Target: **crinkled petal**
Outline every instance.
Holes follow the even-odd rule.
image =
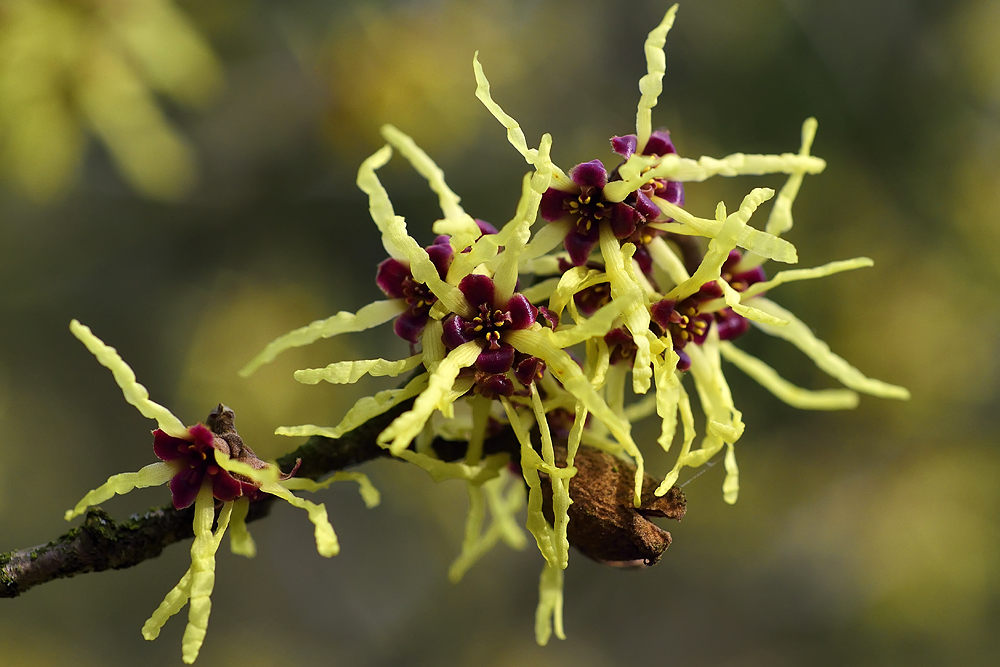
[[[820,410],[839,410],[856,408],[859,402],[858,393],[848,389],[831,389],[814,391],[797,387],[780,376],[775,370],[765,363],[741,350],[730,343],[722,343],[720,350],[724,358],[732,363],[785,403],[799,409]]]
[[[287,349],[308,345],[318,340],[346,333],[362,331],[373,328],[386,322],[405,311],[406,303],[402,298],[384,301],[377,301],[363,307],[355,313],[343,311],[329,318],[317,320],[306,326],[292,331],[279,337],[270,343],[238,373],[242,377],[248,377],[261,366],[270,362]]]
[[[631,257],[635,247],[630,242],[621,247],[609,228],[602,226],[600,236],[602,256],[605,260],[605,268],[610,280],[613,300],[621,303],[624,307],[622,316],[633,337],[636,348],[635,360],[633,370],[633,391],[638,394],[645,393],[648,389],[652,378],[650,337],[651,333],[649,329],[650,317],[645,290],[635,279]]]
[[[742,231],[747,228],[747,222],[760,205],[772,197],[775,192],[768,188],[756,188],[744,198],[739,210],[728,216],[725,215],[725,206],[720,202],[716,214],[720,227],[718,234],[709,244],[709,248],[699,267],[691,277],[671,290],[666,296],[679,301],[699,291],[705,283],[717,281],[720,277],[722,267],[730,252],[738,243]]]
[[[331,557],[339,554],[339,543],[334,530],[329,521],[325,505],[321,504],[316,504],[296,496],[278,482],[271,482],[261,486],[261,491],[278,497],[292,505],[306,511],[310,520],[314,525],[314,534],[318,553],[325,557]]]
[[[66,512],[64,518],[68,521],[83,513],[88,507],[100,504],[116,495],[123,495],[137,488],[143,488],[165,484],[177,473],[178,469],[175,464],[161,461],[146,466],[134,473],[122,473],[112,476],[101,486],[89,492],[73,509]]]
[[[361,190],[368,195],[370,215],[381,233],[383,244],[390,256],[408,262],[413,278],[416,282],[425,284],[442,303],[453,312],[467,313],[467,307],[455,286],[446,282],[439,276],[437,268],[431,261],[426,250],[417,243],[408,233],[405,220],[400,216],[395,215],[389,198],[375,171],[385,165],[391,156],[391,146],[385,146],[365,160],[359,169],[356,183]]]
[[[655,265],[664,271],[670,279],[676,285],[681,284],[690,277],[682,261],[666,242],[662,237],[656,237],[649,242],[646,247]]]
[[[644,466],[641,453],[631,437],[629,424],[620,416],[614,413],[595,390],[576,362],[568,353],[552,344],[545,334],[548,330],[539,331],[524,330],[511,332],[507,339],[518,351],[541,358],[550,370],[569,392],[573,394],[594,416],[608,426],[611,432],[628,454],[636,460],[637,468],[635,502],[638,507]]]
[[[417,368],[422,363],[422,354],[418,354],[405,359],[392,361],[381,359],[335,362],[322,369],[309,369],[299,370],[294,373],[294,379],[304,384],[316,384],[323,381],[333,384],[353,384],[366,375],[396,377]]]
[[[639,84],[641,95],[637,110],[637,149],[640,153],[644,151],[652,133],[652,123],[651,116],[652,108],[656,106],[659,96],[662,91],[662,81],[666,68],[666,62],[664,47],[667,35],[674,22],[678,7],[676,3],[666,13],[660,24],[650,32],[644,45],[644,49],[647,66],[647,74],[640,79]]]
[[[540,579],[539,588],[539,600],[536,612],[535,631],[537,644],[545,647],[553,633],[559,639],[565,640],[563,617],[563,570],[546,562],[543,568]]]
[[[230,538],[231,552],[249,558],[254,558],[257,552],[255,543],[246,525],[246,518],[249,510],[250,502],[246,496],[235,499],[234,503],[229,532]]]
[[[801,280],[813,279],[827,276],[846,271],[873,266],[875,261],[866,257],[859,257],[854,259],[835,261],[821,266],[808,269],[798,269],[782,271],[778,273],[770,280],[754,283],[741,294],[741,300],[745,301],[785,283]]]
[[[471,227],[472,219],[459,204],[461,198],[453,192],[446,183],[443,171],[436,164],[415,142],[412,138],[390,124],[382,125],[380,132],[384,139],[403,155],[418,173],[426,179],[432,191],[438,195],[440,206],[446,219],[461,222],[464,226]]]
[[[214,588],[215,578],[215,556],[221,541],[216,539],[211,530],[215,517],[214,500],[210,486],[206,483],[199,493],[195,505],[194,531],[195,539],[191,548],[191,581],[188,622],[182,640],[182,659],[187,664],[191,664],[196,660],[205,637],[211,611],[211,594]],[[225,503],[225,525],[220,515],[220,539],[232,511],[232,503]]]
[[[327,488],[334,482],[343,481],[353,481],[358,484],[361,497],[367,508],[371,509],[379,505],[381,500],[381,494],[364,473],[339,471],[322,481],[318,482],[306,478],[296,477],[280,481],[281,485],[290,490],[305,490],[313,492]]]
[[[424,373],[411,380],[404,388],[384,390],[374,395],[361,398],[351,408],[340,423],[334,427],[322,427],[310,425],[277,428],[274,434],[288,436],[310,436],[317,435],[334,439],[340,438],[343,434],[353,430],[375,417],[386,412],[397,405],[419,394],[427,386],[428,374]]]
[[[412,441],[423,428],[427,420],[435,410],[444,408],[448,403],[446,399],[460,371],[474,364],[480,353],[480,347],[477,342],[471,341],[453,349],[430,375],[428,386],[417,398],[412,408],[395,419],[378,437],[379,444],[390,449],[393,454],[398,456],[401,451],[407,448]]]
[[[832,352],[827,344],[815,337],[810,328],[789,311],[769,300],[759,297],[755,301],[758,308],[764,312],[788,321],[787,325],[782,327],[759,323],[759,327],[768,334],[789,341],[809,357],[822,370],[838,380],[852,390],[880,397],[906,400],[910,399],[910,392],[905,388],[869,378],[842,358]]]
[[[793,264],[798,262],[797,252],[794,246],[785,240],[746,225],[740,232],[736,245],[751,251],[760,256],[780,262]],[[672,225],[682,228],[687,227],[693,233],[715,239],[722,230],[722,222],[700,218],[692,215],[679,206],[667,202],[658,197],[654,201],[664,214],[684,224],[679,226],[672,223],[650,223],[653,228],[670,231]]]
[[[165,407],[150,400],[148,392],[145,387],[137,382],[133,371],[118,354],[116,350],[103,342],[86,326],[74,319],[70,324],[70,330],[98,360],[100,364],[112,371],[115,380],[121,389],[127,402],[136,407],[143,416],[157,421],[160,428],[169,435],[180,438],[187,436],[187,427]]]

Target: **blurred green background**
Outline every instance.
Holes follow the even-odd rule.
[[[864,254],[877,260],[874,269],[783,287],[775,295],[864,373],[910,388],[909,404],[864,398],[856,411],[829,414],[792,411],[730,367],[727,373],[748,428],[739,446],[742,491],[736,507],[722,503],[720,465],[688,484],[689,512],[659,566],[638,572],[605,569],[574,553],[566,578],[566,641],[535,647],[532,630],[540,556],[499,547],[454,587],[444,575],[460,543],[466,499],[461,483],[434,485],[422,471],[386,460],[365,467],[383,493],[383,506],[366,511],[352,485],[322,493],[344,549],[332,562],[316,555],[306,517],[284,505],[252,528],[261,552],[252,562],[220,551],[214,612],[198,665],[288,664],[399,665],[891,665],[994,664],[1000,645],[1000,458],[997,441],[1000,244],[1000,3],[993,0],[688,0],[667,41],[668,72],[653,124],[668,126],[682,156],[797,151],[801,121],[812,114],[821,121],[814,151],[830,164],[823,175],[805,180],[791,234],[804,267]],[[245,382],[235,373],[265,342],[289,329],[375,299],[374,266],[384,256],[354,177],[359,161],[379,146],[378,126],[389,121],[409,133],[441,164],[470,214],[501,224],[511,217],[526,166],[473,95],[472,52],[478,48],[496,98],[524,127],[531,143],[551,131],[555,161],[565,168],[597,156],[612,164],[607,137],[633,131],[644,38],[669,6],[663,2],[574,0],[246,1],[0,0],[0,319],[0,552],[39,543],[66,531],[61,513],[109,475],[151,462],[149,423],[123,401],[111,378],[67,331],[74,316],[119,350],[153,395],[189,424],[202,419],[219,400],[236,409],[241,434],[262,456],[277,456],[298,444],[271,434],[277,425],[335,423],[357,397],[391,385],[371,380],[353,387],[297,386],[291,370],[343,359],[404,354],[389,328],[289,352]],[[3,665],[178,665],[185,610],[152,644],[141,640],[140,626],[187,567],[187,547],[179,545],[135,568],[54,582],[0,605],[0,654]],[[396,158],[383,175],[398,210],[426,243],[437,211],[425,184]],[[804,386],[834,386],[791,347],[756,333],[741,344]],[[743,178],[689,185],[688,208],[706,216],[721,198],[732,209],[752,186],[780,186],[783,178]],[[169,501],[165,490],[153,488],[105,504],[118,517]],[[655,425],[636,428],[652,452]],[[661,475],[672,461],[653,455],[651,465]]]

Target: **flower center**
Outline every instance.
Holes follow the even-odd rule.
[[[425,284],[416,282],[412,277],[408,275],[402,281],[402,288],[403,296],[407,305],[407,309],[414,315],[420,315],[426,313],[437,300],[437,298]]]
[[[702,339],[707,333],[711,320],[704,316],[699,317],[699,310],[693,305],[683,305],[682,307],[671,312],[668,321],[667,329],[678,347],[682,347],[688,342],[694,339]]]
[[[576,218],[575,223],[577,228],[577,232],[582,234],[590,231],[594,224],[609,216],[610,212],[603,200],[601,193],[594,186],[582,186],[580,194],[576,198],[568,197],[563,201],[563,209]]]
[[[510,313],[496,309],[491,309],[488,304],[480,304],[479,309],[479,314],[464,323],[464,333],[471,338],[485,338],[491,350],[496,350],[500,348],[501,330],[512,324],[512,318]]]

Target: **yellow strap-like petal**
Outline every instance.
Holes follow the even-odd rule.
[[[188,622],[182,640],[182,659],[187,664],[192,664],[197,658],[205,637],[211,611],[211,594],[214,588],[215,578],[215,556],[232,513],[233,502],[224,503],[223,510],[220,514],[217,535],[213,535],[211,528],[215,515],[215,500],[213,495],[211,482],[206,479],[195,501],[194,520],[195,539],[191,549],[191,578]]]
[[[591,317],[578,324],[560,329],[554,332],[546,327],[541,330],[542,335],[549,337],[553,345],[562,348],[567,348],[590,339],[607,334],[614,327],[617,320],[621,315],[627,304],[626,300],[616,300],[602,307]]]
[[[175,587],[169,591],[162,602],[145,623],[142,629],[142,636],[148,641],[152,641],[158,637],[162,628],[166,621],[182,609],[190,597],[192,573],[190,567]]]
[[[662,91],[662,81],[666,68],[666,61],[664,48],[667,35],[674,22],[678,7],[675,3],[667,12],[660,24],[650,32],[644,45],[644,49],[647,66],[647,74],[640,79],[639,84],[641,95],[637,111],[637,146],[636,153],[642,153],[650,137],[652,131],[651,110],[656,106],[658,97]]]
[[[606,273],[582,266],[572,268],[562,273],[558,280],[558,284],[549,301],[548,308],[555,314],[561,317],[563,311],[566,306],[573,298],[576,293],[599,284],[608,282],[609,278]]]
[[[769,365],[739,349],[729,342],[722,342],[721,347],[722,356],[735,365],[778,398],[789,405],[800,409],[823,410],[833,410],[852,409],[857,407],[859,400],[858,393],[848,389],[832,389],[813,391],[797,387],[783,378]]]
[[[782,284],[796,281],[820,278],[846,271],[873,266],[875,261],[865,256],[851,259],[836,261],[817,267],[806,269],[797,269],[778,272],[771,280],[754,284],[741,294],[741,299],[745,301]]]
[[[407,448],[412,441],[423,428],[425,423],[435,411],[449,405],[449,394],[459,373],[462,369],[473,365],[480,354],[480,347],[478,341],[471,341],[453,349],[430,375],[427,388],[417,397],[412,409],[396,418],[378,437],[379,444],[387,446],[394,455],[398,456],[401,451]]]
[[[684,440],[673,469],[667,474],[662,482],[654,492],[656,496],[661,497],[676,483],[680,470],[685,464],[696,434],[693,412],[691,408],[690,400],[682,384],[678,385],[680,397],[678,405],[682,423],[684,428]]]
[[[313,492],[324,489],[336,481],[355,481],[359,486],[359,492],[367,508],[371,509],[379,505],[381,500],[380,493],[366,474],[358,472],[337,471],[323,481],[319,482],[305,478],[294,477],[289,479],[280,481],[280,485],[290,490],[305,490]]]
[[[512,146],[523,156],[528,164],[535,165],[538,157],[538,150],[528,148],[525,136],[519,124],[500,107],[492,98],[490,92],[490,85],[481,65],[478,60],[478,51],[474,53],[473,66],[477,85],[476,96],[490,112],[507,130],[507,137]]]
[[[257,552],[255,543],[246,525],[246,518],[249,510],[250,502],[246,496],[235,499],[232,514],[229,533],[232,553],[250,558],[254,558]]]
[[[502,231],[506,235],[504,252],[498,255],[493,277],[495,285],[495,300],[499,303],[505,303],[513,294],[518,278],[519,262],[530,236],[530,227],[535,221],[543,193],[549,188],[553,167],[549,156],[552,142],[551,136],[547,134],[542,137],[538,151],[537,170],[524,184],[516,215]]]
[[[764,324],[757,324],[761,329],[771,335],[789,341],[809,357],[822,370],[838,380],[851,389],[883,398],[906,400],[910,399],[910,392],[905,388],[869,378],[842,358],[832,352],[827,344],[816,337],[810,328],[789,311],[769,300],[759,297],[754,301],[760,310],[787,320],[789,324],[783,327],[776,327]]]
[[[723,496],[725,501],[729,504],[735,504],[738,498],[739,488],[739,471],[735,455],[735,446],[731,443],[727,443],[727,451],[724,460],[726,475],[723,485]]]
[[[127,402],[136,407],[143,416],[157,421],[159,428],[171,436],[177,438],[188,438],[188,432],[184,424],[165,407],[150,400],[148,392],[145,387],[137,382],[133,371],[114,349],[95,336],[89,328],[74,319],[69,326],[74,336],[78,338],[97,359],[99,363],[111,371]]]
[[[460,205],[460,197],[452,191],[445,181],[444,173],[438,166],[415,142],[411,137],[390,124],[385,124],[380,131],[383,138],[399,152],[428,183],[432,191],[438,195],[439,203],[446,220],[452,225],[447,233],[451,235],[461,231],[478,235],[479,229],[472,217],[468,215]]]
[[[307,425],[277,428],[274,434],[286,436],[310,436],[317,435],[335,439],[365,423],[374,417],[386,412],[396,405],[420,393],[427,385],[428,373],[423,373],[412,380],[403,388],[386,390],[379,392],[373,396],[364,397],[358,400],[347,413],[341,422],[336,427],[322,427],[311,425]]]
[[[330,557],[339,554],[339,544],[333,528],[328,519],[326,508],[323,504],[316,504],[296,496],[278,482],[272,482],[262,486],[260,491],[279,497],[294,506],[306,511],[310,520],[314,525],[314,534],[318,552],[321,556]]]
[[[270,464],[263,468],[255,468],[250,465],[229,457],[228,455],[216,449],[215,454],[216,463],[222,468],[231,473],[234,473],[253,480],[259,484],[271,483],[277,481],[280,477],[280,470],[278,466]]]
[[[787,321],[781,319],[763,312],[756,308],[745,304],[741,302],[742,295],[727,282],[721,278],[715,281],[724,294],[724,302],[736,313],[750,320],[775,326],[783,326],[787,325]]]
[[[550,270],[551,274],[558,272],[558,261],[544,256],[549,252],[562,244],[567,234],[571,232],[574,223],[569,219],[562,220],[548,223],[538,229],[521,254],[519,260],[519,271],[524,272],[538,272],[532,268],[537,264],[544,266],[550,266],[552,262],[556,262],[556,270]]]
[[[554,631],[556,637],[563,640],[566,638],[563,623],[563,570],[546,562],[541,573],[539,587],[539,600],[536,612],[536,622],[535,626],[536,642],[541,646],[546,646]]]
[[[287,349],[308,345],[321,339],[328,338],[342,334],[367,330],[387,322],[405,311],[406,304],[404,299],[394,299],[374,302],[363,307],[355,313],[343,311],[323,320],[317,320],[304,327],[294,330],[279,337],[271,342],[238,373],[242,377],[249,377],[261,366],[270,362]]]
[[[563,350],[554,346],[548,339],[539,332],[529,330],[513,331],[507,337],[507,341],[519,351],[543,359],[559,381],[571,393],[599,420],[607,425],[616,439],[636,462],[637,468],[634,499],[635,505],[639,506],[644,465],[641,453],[631,437],[629,424],[619,415],[615,414],[598,394],[575,361]]]
[[[667,294],[666,298],[679,301],[697,292],[704,283],[718,280],[721,275],[721,270],[730,253],[739,243],[739,239],[744,229],[749,229],[747,222],[759,206],[773,196],[774,191],[768,188],[756,188],[744,198],[739,210],[728,216],[725,215],[725,205],[720,201],[716,214],[716,220],[719,225],[718,234],[710,241],[708,250],[694,274],[686,281],[678,285]]]
[[[793,171],[780,191],[776,199],[765,228],[768,233],[779,236],[793,227],[793,219],[791,209],[804,177],[805,171]],[[809,156],[812,144],[819,124],[815,118],[808,118],[803,124],[801,132],[801,144],[799,155],[803,157]]]
[[[137,472],[116,474],[108,479],[106,483],[88,493],[73,509],[66,512],[64,518],[68,521],[85,512],[87,508],[104,502],[116,495],[124,495],[136,488],[143,488],[165,484],[178,472],[178,466],[170,462],[158,462],[146,466]]]
[[[505,469],[501,469],[499,476],[480,485],[468,481],[467,490],[470,503],[466,519],[465,532],[461,552],[449,568],[448,575],[450,581],[457,584],[469,569],[501,540],[516,549],[522,549],[526,543],[525,535],[516,522],[516,514],[524,504],[524,484],[519,480],[512,480],[510,473]],[[492,520],[488,528],[483,530],[486,508],[490,512]],[[502,492],[510,481],[514,482],[505,496]]]
[[[520,293],[532,303],[537,304],[544,301],[551,301],[552,296],[559,283],[559,278],[552,278],[543,280],[521,290]]]
[[[747,226],[741,230],[736,245],[762,256],[780,262],[793,264],[798,262],[797,252],[793,244],[783,239]],[[698,235],[714,238],[719,235],[723,223],[717,220],[710,220],[693,216],[685,210],[660,198],[654,198],[654,203],[667,215],[684,224],[682,226],[671,223],[649,223],[652,228],[671,231],[684,231],[676,227],[686,228]]]
[[[167,620],[179,612],[188,601],[191,595],[193,575],[193,563],[175,587],[166,595],[163,601],[143,626],[142,633],[145,640],[155,640],[159,635],[160,631]],[[234,503],[230,502],[224,504],[220,512],[217,528],[213,537],[215,551],[217,551],[228,526],[232,515]]]
[[[613,301],[623,305],[622,319],[632,336],[636,349],[633,370],[633,391],[638,394],[643,394],[648,390],[652,376],[649,335],[649,299],[644,289],[632,276],[632,256],[636,247],[628,242],[622,247],[608,224],[602,224],[600,228],[600,249],[605,261],[605,268],[610,282]]]
[[[769,155],[736,153],[720,159],[704,156],[696,160],[672,154],[654,158],[647,156],[635,155],[620,169],[623,176],[629,175],[623,180],[610,183],[603,190],[606,199],[615,202],[623,201],[628,195],[653,179],[663,179],[682,182],[700,182],[717,175],[725,176],[804,173],[817,174],[824,170],[827,162],[820,158],[789,153],[778,155]]]
[[[377,377],[382,376],[396,377],[401,374],[408,372],[419,366],[422,361],[422,353],[402,360],[391,360],[379,359],[335,362],[322,369],[309,369],[299,370],[294,373],[294,379],[299,382],[312,385],[324,381],[334,384],[353,384],[366,375]]]

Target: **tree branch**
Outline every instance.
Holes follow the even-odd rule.
[[[159,555],[166,546],[193,537],[193,509],[176,510],[171,504],[136,515],[119,524],[99,507],[89,508],[82,525],[46,544],[0,554],[0,597],[14,598],[35,586],[53,580],[85,573],[127,568]],[[377,444],[376,437],[396,417],[413,406],[411,399],[336,439],[314,436],[295,451],[278,460],[282,469],[290,470],[300,458],[301,464],[296,475],[313,479],[375,459],[392,456]],[[485,452],[516,451],[517,444],[509,430],[487,440]],[[443,460],[454,460],[464,455],[465,444],[437,439],[434,443],[435,450]],[[246,521],[254,521],[268,515],[274,497],[268,495],[252,503]]]
[[[594,448],[580,447],[575,463],[576,471],[570,490],[572,501],[569,539],[582,553],[603,563],[620,566],[653,565],[670,543],[670,535],[648,520],[652,517],[665,517],[680,520],[687,508],[684,496],[676,486],[662,498],[652,495],[658,481],[646,474],[640,507],[632,505],[635,466]],[[159,555],[166,546],[193,537],[193,509],[176,510],[172,505],[150,510],[118,524],[99,507],[89,508],[82,525],[44,545],[0,554],[0,597],[15,597],[41,583],[85,573],[127,568]],[[377,443],[377,436],[399,415],[412,407],[412,400],[403,403],[336,439],[314,436],[296,450],[277,461],[283,470],[290,470],[299,464],[296,475],[313,479],[381,457],[394,458]],[[484,454],[507,452],[515,456],[521,447],[509,426],[485,440]],[[441,460],[454,461],[464,457],[468,443],[436,438],[431,445]],[[251,504],[247,522],[268,516],[274,496],[267,496]],[[552,522],[551,491],[546,476],[542,475],[547,515]],[[565,463],[565,448],[557,449],[559,463]]]

